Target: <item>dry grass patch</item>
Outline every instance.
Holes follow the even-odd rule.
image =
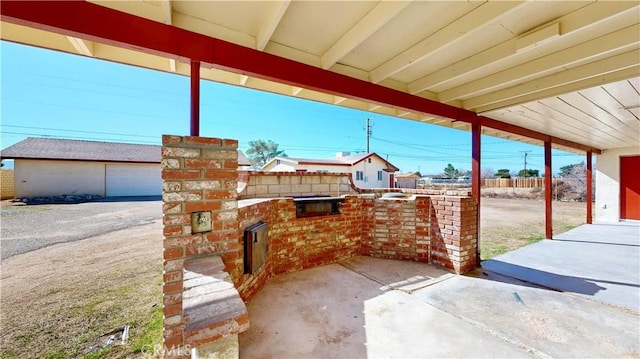
[[[516,249],[543,239],[545,235],[545,218],[544,201],[527,199],[513,199],[487,198],[483,197],[481,201],[481,255],[483,260],[489,259],[496,256]],[[553,211],[552,215],[553,223],[553,233],[558,234],[569,230],[585,223],[586,215],[586,204],[582,202],[553,202]]]
[[[2,279],[1,318],[2,328],[0,354],[1,358],[67,358],[72,357],[105,358],[146,357],[143,351],[161,343],[162,323],[162,260],[162,245],[161,224],[155,223],[86,239],[81,241],[60,244],[9,258],[1,262]],[[131,326],[128,344],[88,352],[87,348],[98,344],[97,337],[124,325]]]

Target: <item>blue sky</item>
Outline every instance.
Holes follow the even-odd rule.
[[[48,137],[155,144],[160,144],[162,134],[189,135],[189,81],[187,77],[15,44],[2,41],[0,45],[1,77],[1,148],[5,148],[28,137]],[[371,150],[386,158],[405,172],[420,170],[424,174],[438,174],[449,163],[459,169],[471,169],[470,147],[471,135],[467,132],[356,110],[211,82],[204,80],[201,84],[201,136],[239,139],[239,148],[246,151],[249,141],[259,139],[274,140],[290,157],[331,158],[339,151],[361,153],[366,150],[365,122],[369,117],[373,123]],[[483,135],[482,154],[482,168],[507,168],[516,172],[523,168],[524,151],[528,151],[527,168],[538,169],[542,174],[544,166],[543,148]],[[553,150],[553,170],[555,174],[561,166],[584,161],[584,156]]]

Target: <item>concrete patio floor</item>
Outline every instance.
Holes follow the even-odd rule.
[[[639,253],[640,229],[632,226],[596,227],[592,229],[583,226],[558,237],[563,240],[544,241],[484,262],[485,267],[460,277],[428,264],[358,257],[339,263],[274,277],[248,304],[251,329],[240,335],[240,356],[244,358],[416,358],[597,357],[636,358],[640,356],[640,317],[638,303],[640,260]],[[599,234],[599,240],[589,239],[592,233]]]
[[[487,270],[556,290],[573,293],[592,299],[640,312],[640,223],[622,222],[617,224],[600,224],[584,225],[554,236],[554,240],[545,240],[483,262],[482,267]]]

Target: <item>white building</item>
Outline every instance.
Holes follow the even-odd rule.
[[[0,159],[14,159],[14,178],[15,194],[17,198],[25,197],[92,194],[107,197],[130,196],[158,196],[162,194],[161,162],[161,146],[107,142],[43,138],[28,138],[1,151]],[[251,165],[244,155],[238,150],[238,164],[241,168]]]
[[[272,172],[318,172],[347,173],[351,174],[355,185],[360,188],[393,188],[394,184],[394,175],[398,168],[384,159],[376,153],[372,153],[356,155],[351,155],[347,152],[339,152],[334,159],[310,159],[281,157],[277,157],[265,164],[262,168],[263,171]]]
[[[598,156],[595,175],[596,179],[595,220],[599,222],[616,222],[620,220],[635,220],[640,221],[640,146],[605,150]]]

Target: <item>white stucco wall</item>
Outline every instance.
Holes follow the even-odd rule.
[[[24,197],[82,194],[92,194],[104,196],[105,192],[105,164],[100,162],[60,161],[30,160],[15,160],[14,166],[15,176],[15,197]]]
[[[306,164],[296,165],[282,159],[280,165],[275,161],[264,167],[263,171],[272,172],[293,172],[297,169],[303,169],[309,172],[351,173],[355,185],[360,188],[390,188],[389,173],[384,171],[386,164],[377,157],[373,156],[370,164],[367,158],[354,166],[346,165],[324,165]],[[363,171],[364,175],[364,180],[357,180],[356,171]],[[378,180],[378,171],[382,171],[382,180]]]
[[[351,173],[355,185],[360,188],[389,188],[389,173],[383,171],[381,181],[378,180],[378,171],[381,171],[386,168],[384,163],[377,158],[373,157],[370,164],[367,158],[354,166],[318,165],[300,165],[298,168],[305,169],[309,172],[320,172],[343,173]],[[357,180],[356,171],[363,171],[364,176],[364,180]]]
[[[377,158],[371,158],[371,163],[368,163],[368,158],[360,162],[353,167],[352,172],[355,185],[361,188],[389,188],[389,173],[382,170],[387,167],[385,167],[384,163]],[[364,181],[356,181],[356,171],[364,171]],[[382,171],[382,180],[378,180],[378,171]]]
[[[595,174],[596,178],[595,209],[595,221],[602,222],[618,222],[620,219],[620,157],[628,155],[640,155],[640,146],[617,149],[607,150],[597,157],[597,162]]]

